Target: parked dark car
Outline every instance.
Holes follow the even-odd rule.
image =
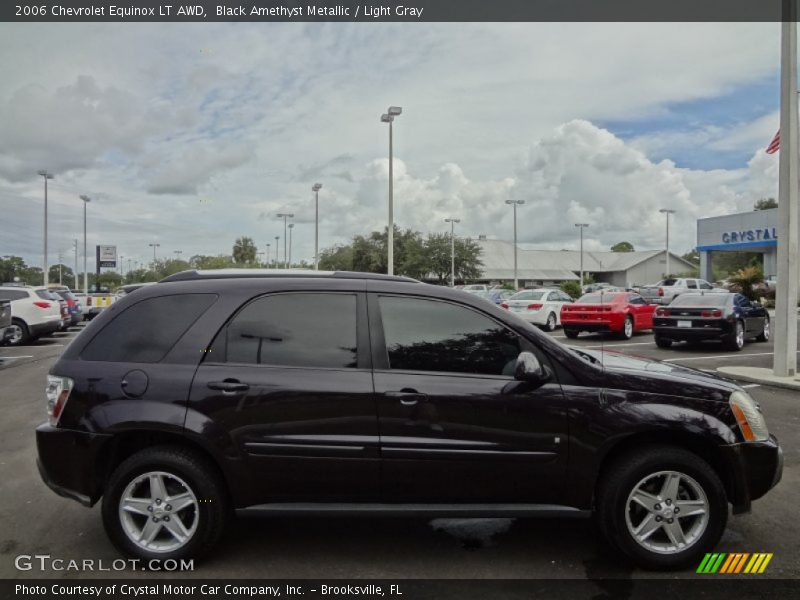
[[[51,290],[67,303],[67,307],[70,319],[69,322],[69,326],[75,326],[83,321],[83,311],[81,303],[75,295],[67,288],[55,288]]]
[[[742,349],[747,338],[762,342],[768,341],[770,336],[770,321],[768,311],[762,306],[752,303],[743,295],[736,293],[719,294],[685,293],[677,297],[666,307],[660,307],[656,310],[654,318],[654,332],[655,342],[659,347],[667,348],[677,341],[699,342],[705,340],[721,340],[726,349],[737,351]]]
[[[36,430],[41,477],[55,492],[90,506],[102,498],[103,523],[112,542],[125,554],[143,558],[174,558],[203,555],[218,541],[233,510],[257,507],[262,514],[367,514],[479,516],[594,516],[611,543],[647,568],[675,568],[693,564],[719,541],[727,522],[729,502],[739,514],[779,482],[783,454],[753,399],[737,384],[681,366],[570,348],[481,298],[404,278],[361,273],[295,274],[227,270],[179,273],[117,301],[92,321],[65,350],[48,375],[48,421]]]
[[[12,331],[11,327],[12,323],[11,310],[11,305],[10,300],[0,300],[0,346],[12,335]]]

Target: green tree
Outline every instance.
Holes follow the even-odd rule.
[[[755,300],[757,295],[754,289],[754,285],[763,282],[763,273],[760,267],[756,266],[749,266],[737,272],[730,277],[730,281],[739,288],[742,294],[750,300]]]
[[[233,258],[228,255],[209,256],[201,255],[195,255],[190,258],[189,262],[190,268],[199,269],[219,269],[232,267],[234,264]]]
[[[71,289],[75,289],[74,284],[74,274],[71,268],[64,264],[59,265],[58,264],[49,266],[49,283],[53,284],[57,284],[60,280],[62,285],[69,287]],[[59,266],[61,271],[59,278]]]
[[[700,259],[699,252],[695,249],[694,249],[684,254],[680,257],[689,262],[694,264],[699,265]]]
[[[238,265],[247,265],[256,263],[257,249],[252,238],[244,236],[236,239],[232,252],[234,262]]]
[[[562,291],[567,294],[574,299],[579,298],[582,294],[580,283],[577,281],[563,281],[559,286]]]
[[[623,241],[618,243],[611,246],[611,252],[634,252],[634,247],[631,243],[626,241]]]
[[[96,279],[101,288],[107,288],[108,290],[112,290],[123,284],[123,277],[118,273],[114,271],[107,271],[101,273]]]
[[[14,277],[18,277],[22,278],[21,275],[27,268],[25,261],[21,257],[9,255],[0,257],[0,283],[10,282],[14,282]]]
[[[320,270],[335,271],[350,271],[354,270],[353,263],[353,245],[338,245],[331,248],[320,250],[319,266]]]
[[[754,209],[755,211],[771,209],[778,207],[778,203],[774,198],[770,197],[771,198],[762,198],[757,201],[754,205]]]

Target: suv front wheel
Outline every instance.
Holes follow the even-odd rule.
[[[112,474],[103,498],[102,510],[104,526],[111,541],[123,554],[147,560],[156,559],[175,559],[200,557],[211,549],[222,535],[228,514],[225,488],[217,469],[199,454],[185,448],[174,446],[159,446],[140,451],[123,461]]]
[[[627,456],[613,464],[605,474],[598,495],[597,516],[600,528],[612,544],[645,568],[658,569],[675,569],[696,565],[704,553],[715,547],[723,532],[727,521],[728,507],[724,486],[714,470],[702,459],[693,453],[671,446],[654,446]]]

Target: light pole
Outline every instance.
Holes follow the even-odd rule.
[[[88,295],[88,282],[87,259],[87,204],[91,201],[89,197],[85,195],[79,195],[84,204],[84,219],[83,236],[84,244],[83,253],[84,280],[83,291],[84,295]]]
[[[125,271],[124,270],[124,260],[123,262],[124,256],[122,255],[119,256],[119,260],[120,276],[124,276]]]
[[[667,209],[663,208],[658,211],[666,215],[666,269],[665,278],[670,278],[670,266],[669,243],[669,225],[670,215],[676,212],[674,209]]]
[[[385,114],[381,115],[381,122],[389,123],[389,202],[388,219],[387,242],[387,275],[394,275],[393,260],[393,230],[394,226],[393,203],[393,120],[402,113],[402,107],[390,106]]]
[[[292,233],[295,223],[288,223],[289,233],[288,256],[287,264],[288,262],[288,268],[291,268],[292,262]]]
[[[583,291],[584,279],[584,260],[583,244],[584,228],[589,227],[589,224],[583,223],[577,223],[574,225],[580,229],[580,280],[581,292]]]
[[[270,243],[266,243],[265,259],[265,263],[268,267],[269,266],[270,258],[270,249],[271,245]]]
[[[60,249],[58,253],[59,279],[59,285],[62,285],[62,270],[63,254],[61,250]]]
[[[152,269],[155,273],[156,265],[156,250],[159,246],[160,248],[160,243],[150,243],[149,246],[153,248],[153,258]]]
[[[276,269],[278,267],[279,255],[279,242],[280,236],[275,236],[275,245],[276,249],[275,254],[275,265]]]
[[[295,217],[293,213],[278,213],[276,216],[284,219],[284,260],[285,268],[288,268],[287,239],[287,219]]]
[[[55,177],[46,170],[40,170],[36,173],[44,178],[44,229],[43,252],[43,285],[47,286],[49,282],[48,263],[48,184],[48,180]]]
[[[454,287],[455,273],[455,260],[454,237],[454,226],[456,223],[460,223],[460,219],[452,218],[445,218],[444,221],[451,224],[451,287]]]
[[[74,258],[74,271],[72,291],[77,290],[78,286],[78,240],[73,238]]]
[[[316,183],[312,186],[312,190],[315,194],[315,241],[314,264],[315,271],[319,269],[319,253],[318,249],[319,235],[319,191],[322,187],[322,183]]]
[[[505,203],[513,206],[513,233],[514,255],[514,287],[516,291],[518,288],[518,264],[517,255],[518,251],[517,246],[517,206],[525,204],[525,200],[505,200]]]

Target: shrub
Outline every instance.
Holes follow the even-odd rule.
[[[729,279],[731,283],[740,288],[740,293],[747,297],[751,301],[755,300],[760,293],[754,289],[754,285],[763,282],[763,273],[760,267],[754,266],[750,266],[742,269],[732,275]]]
[[[574,299],[578,298],[582,295],[580,286],[579,282],[575,281],[564,281],[559,286],[562,291],[567,294]]]

